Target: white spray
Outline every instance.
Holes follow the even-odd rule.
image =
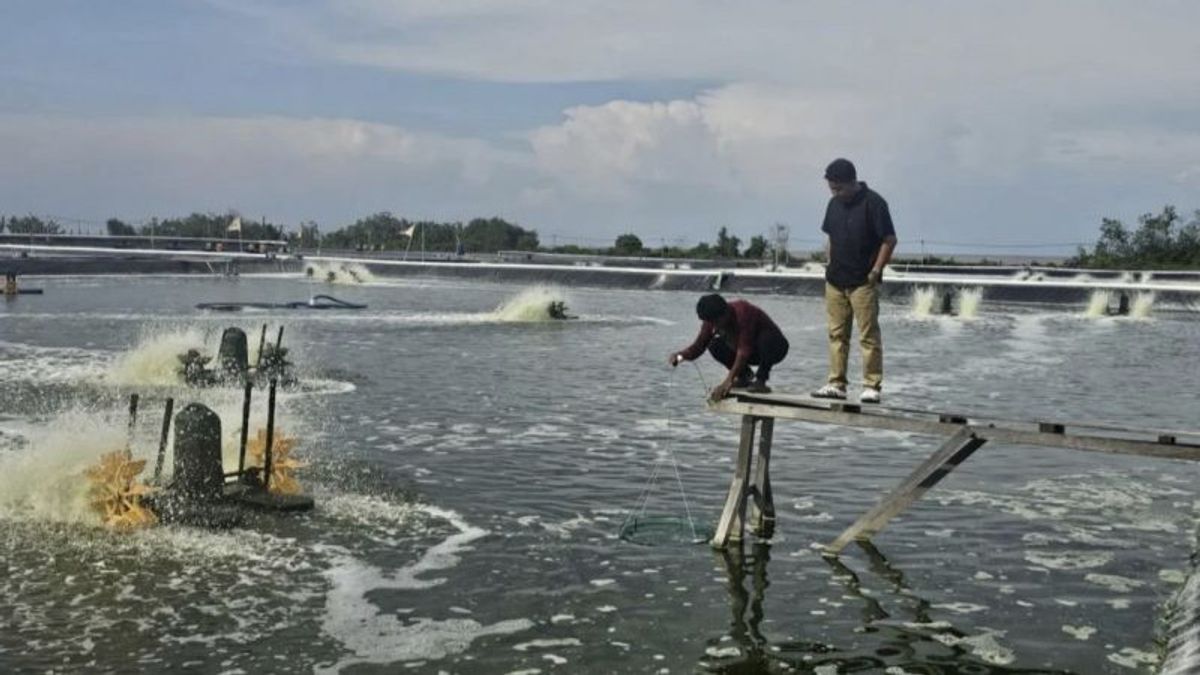
[[[913,316],[924,318],[933,315],[935,304],[938,298],[937,290],[933,287],[918,287],[914,289],[911,300]]]
[[[1096,290],[1092,292],[1087,308],[1083,315],[1090,318],[1102,317],[1107,315],[1111,294],[1108,290]]]
[[[566,302],[563,292],[559,289],[541,286],[537,286],[525,290],[500,305],[492,314],[495,320],[505,322],[535,322],[551,320],[550,307],[551,302]]]
[[[959,317],[965,319],[972,319],[976,318],[983,299],[983,289],[979,287],[961,289],[959,293]]]

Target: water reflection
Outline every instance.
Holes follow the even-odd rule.
[[[764,631],[767,590],[771,586],[767,570],[771,552],[770,543],[756,542],[747,549],[736,544],[714,554],[726,575],[731,615],[728,633],[706,642],[706,652],[698,664],[704,672],[737,674],[752,673],[811,673],[818,674],[879,672],[934,675],[980,675],[996,673],[1070,673],[1066,671],[1015,667],[1015,656],[997,642],[993,633],[958,629],[943,617],[934,617],[932,605],[910,586],[903,572],[891,564],[879,550],[868,542],[857,542],[867,561],[866,570],[856,572],[839,557],[822,557],[830,572],[826,580],[841,590],[845,603],[828,603],[819,606],[857,613],[859,625],[848,645],[829,644],[825,640],[772,636]],[[789,634],[821,633],[818,616],[806,610],[813,598],[773,598],[772,606],[788,608],[769,625],[773,631]]]

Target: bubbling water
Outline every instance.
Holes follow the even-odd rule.
[[[306,266],[305,274],[318,281],[336,284],[354,285],[375,282],[375,277],[365,265],[358,263],[331,263],[311,262]]]

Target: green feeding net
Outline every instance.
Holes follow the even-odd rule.
[[[640,545],[675,545],[704,544],[710,541],[714,533],[713,528],[697,523],[693,517],[673,450],[673,435],[670,410],[667,407],[665,449],[660,453],[651,473],[639,496],[638,501],[622,522],[618,532],[620,539]],[[648,515],[648,503],[669,463],[680,500],[670,504],[665,515]],[[668,381],[668,407],[670,401],[673,382],[673,377]]]
[[[714,531],[711,527],[696,523],[687,517],[664,516],[630,515],[622,524],[618,534],[621,539],[635,544],[652,546],[661,545],[678,545],[707,544],[712,538]]]

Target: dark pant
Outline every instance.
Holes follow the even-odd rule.
[[[759,382],[765,383],[769,378],[772,367],[783,360],[787,355],[789,348],[789,343],[780,331],[763,331],[756,338],[748,363],[757,366],[757,375],[753,374],[748,367],[743,373],[737,374],[748,379],[752,376]],[[736,350],[728,345],[722,337],[717,336],[710,342],[708,350],[713,357],[727,368],[733,368],[736,356]]]

